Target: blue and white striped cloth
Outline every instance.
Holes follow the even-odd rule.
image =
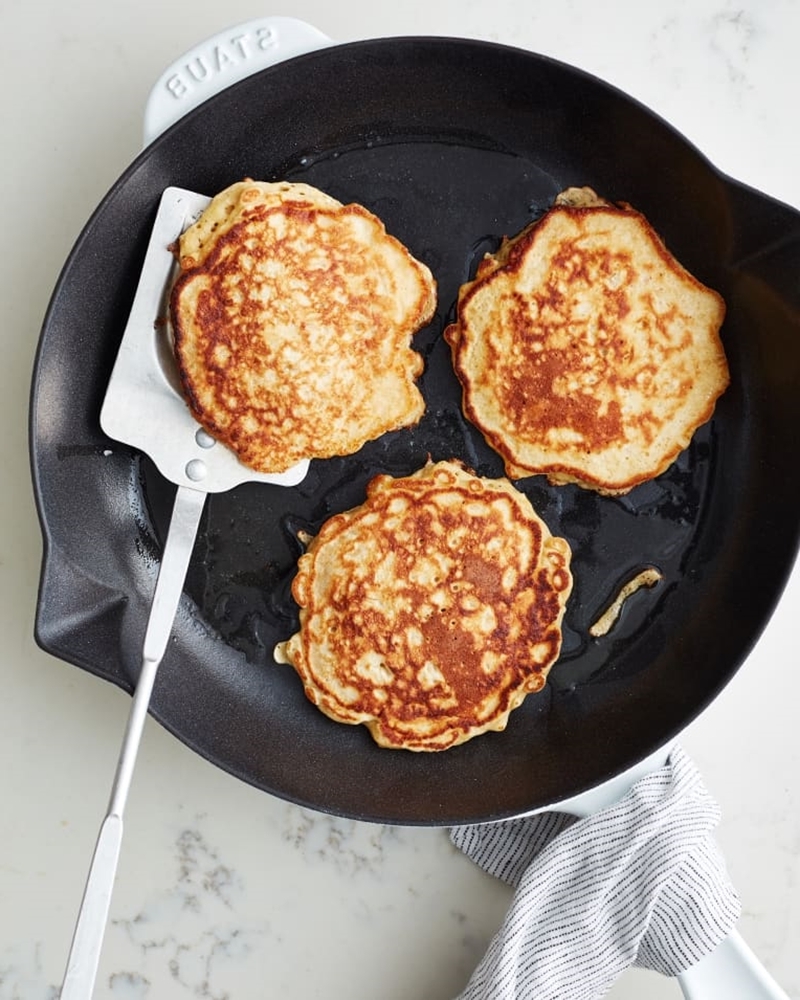
[[[452,828],[451,841],[482,868],[516,888],[508,914],[459,1000],[590,1000],[603,996],[626,968],[635,964],[673,977],[698,961],[726,937],[738,919],[741,905],[711,832],[719,821],[719,808],[708,792],[695,765],[680,747],[675,747],[666,765],[638,781],[620,802],[584,819],[551,812],[495,824]]]

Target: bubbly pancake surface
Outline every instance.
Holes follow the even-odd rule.
[[[300,631],[275,649],[276,660],[291,663],[303,681],[307,696],[328,716],[343,723],[366,725],[380,746],[418,751],[441,751],[485,732],[505,728],[510,713],[531,693],[540,690],[561,649],[561,622],[572,585],[569,544],[551,533],[524,496],[505,479],[482,479],[455,462],[437,462],[401,479],[382,474],[371,481],[364,504],[328,519],[299,560],[292,591],[300,609]]]
[[[182,234],[179,245],[180,272],[170,296],[170,315],[182,388],[193,414],[210,434],[230,447],[246,465],[263,472],[281,472],[303,459],[353,454],[367,441],[420,420],[425,405],[415,382],[424,365],[411,346],[412,335],[433,317],[437,291],[431,272],[388,232],[379,219],[360,205],[344,205],[309,185],[243,181],[218,194],[195,225]]]
[[[566,190],[544,216],[482,260],[474,279],[460,289],[456,319],[444,332],[462,388],[464,412],[502,457],[511,479],[545,473],[553,484],[574,482],[602,493],[620,494],[664,471],[688,444],[697,428],[711,417],[717,400],[729,383],[729,372],[719,332],[726,310],[721,296],[695,279],[669,252],[645,218],[627,204],[609,204],[587,188]]]

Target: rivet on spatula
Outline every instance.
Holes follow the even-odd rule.
[[[217,441],[207,433],[204,429],[199,428],[195,436],[195,440],[198,446],[205,449],[211,448]]]
[[[185,471],[188,478],[193,481],[197,482],[203,480],[207,474],[207,466],[201,459],[193,459],[187,463]]]

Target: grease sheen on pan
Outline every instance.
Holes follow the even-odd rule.
[[[726,308],[720,295],[699,282],[673,257],[643,215],[624,203],[609,204],[588,187],[564,191],[546,214],[481,261],[474,279],[460,288],[455,322],[444,331],[462,387],[464,412],[504,460],[507,474],[513,479],[544,473],[552,484],[574,483],[607,494],[619,494],[662,473],[689,443],[696,429],[710,418],[718,398],[730,381],[720,332]]]
[[[196,419],[210,434],[234,450],[243,463],[261,472],[282,472],[304,459],[353,454],[367,441],[419,421],[425,403],[415,383],[423,368],[422,357],[410,348],[413,335],[433,317],[437,289],[429,269],[386,231],[382,221],[359,204],[343,205],[318,189],[302,184],[245,181],[221,191],[179,241],[180,273],[170,295],[170,313],[180,376],[185,397]]]
[[[506,479],[482,479],[455,461],[431,463],[408,477],[377,476],[369,484],[364,504],[327,519],[300,559],[291,591],[300,607],[300,631],[276,647],[276,660],[292,664],[302,680],[308,698],[330,717],[342,723],[366,725],[380,746],[418,751],[441,751],[491,730],[503,730],[512,711],[530,694],[540,690],[561,649],[561,622],[572,586],[570,545],[552,534],[526,498]]]

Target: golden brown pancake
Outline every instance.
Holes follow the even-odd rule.
[[[344,205],[308,185],[243,181],[215,196],[203,215],[179,240],[180,273],[171,292],[170,315],[183,392],[196,419],[209,433],[235,451],[243,463],[261,472],[282,472],[304,459],[353,454],[367,441],[420,420],[425,405],[415,382],[424,364],[411,345],[412,336],[432,318],[437,290],[431,272],[389,233],[379,219],[360,205]]]
[[[463,411],[504,459],[507,474],[513,479],[545,473],[552,484],[574,483],[607,494],[621,494],[663,472],[689,443],[697,428],[711,418],[717,399],[730,382],[728,368],[719,333],[726,309],[719,294],[700,283],[671,255],[643,215],[626,204],[609,204],[587,188],[564,191],[545,215],[482,261],[473,280],[460,288],[455,322],[444,331],[463,390]]]
[[[529,694],[540,690],[561,649],[561,623],[572,584],[569,544],[552,535],[526,498],[505,479],[482,479],[455,462],[437,462],[403,479],[380,474],[370,482],[364,504],[327,520],[301,557],[291,591],[300,607],[300,631],[276,648],[276,660],[291,663],[301,678],[308,698],[330,717],[342,723],[366,725],[380,746],[418,751],[444,750],[488,731],[505,729],[510,712]]]

